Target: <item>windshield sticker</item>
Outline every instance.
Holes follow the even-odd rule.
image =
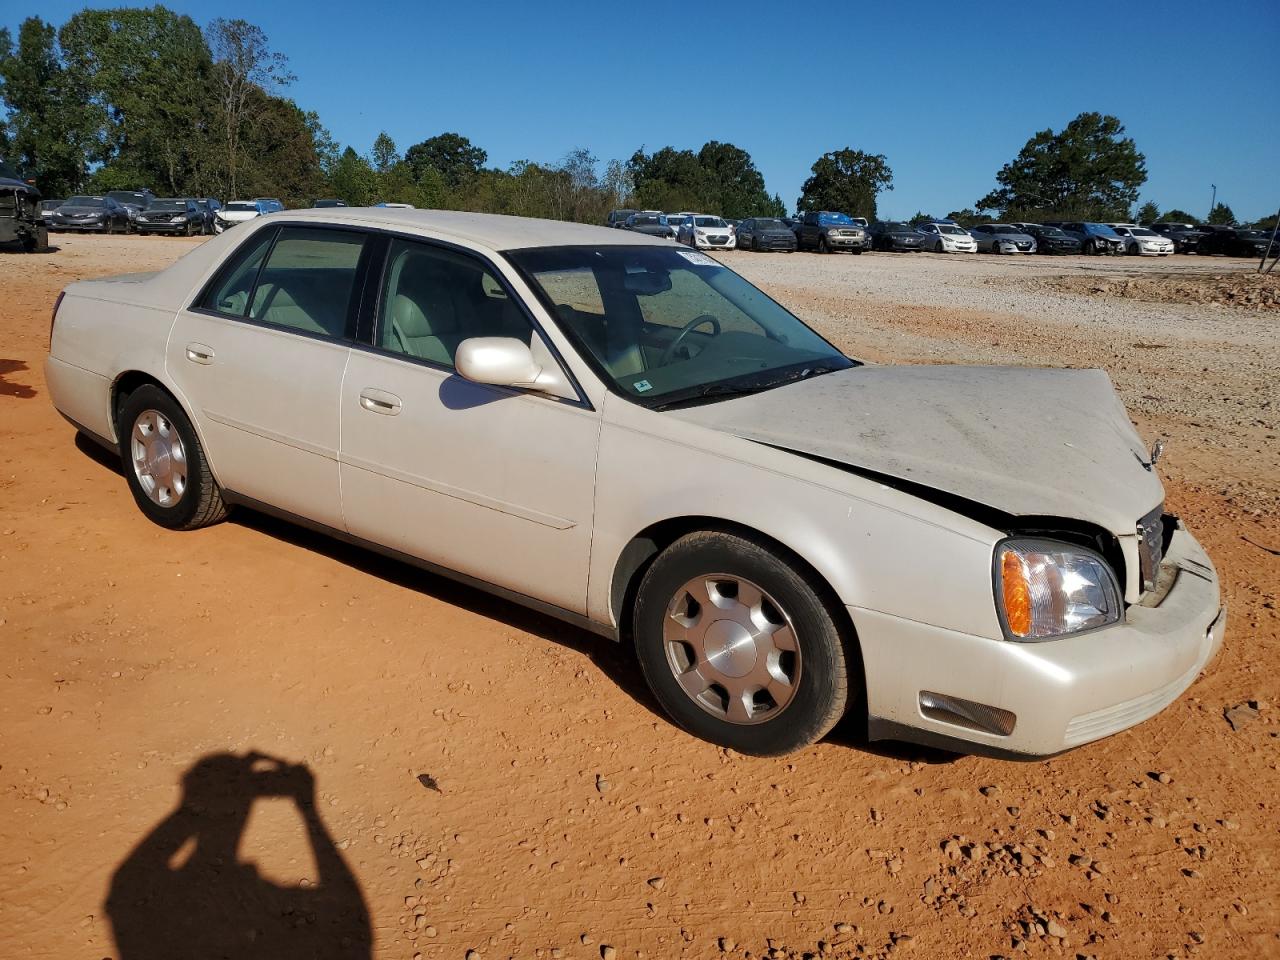
[[[694,251],[677,251],[679,255],[683,257],[691,263],[701,266],[721,266],[716,260],[704,254]]]
[[[633,388],[639,393],[643,393],[652,389],[652,384],[646,379],[637,381],[633,384]]]

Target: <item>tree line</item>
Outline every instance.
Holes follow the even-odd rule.
[[[202,29],[189,17],[158,6],[80,11],[58,28],[34,16],[23,21],[16,36],[0,28],[0,155],[34,174],[45,196],[146,187],[168,196],[275,197],[294,208],[328,196],[355,206],[381,202],[601,223],[611,209],[707,210],[731,218],[787,215],[786,203],[769,191],[749,152],[733,144],[711,140],[696,151],[668,146],[603,163],[583,146],[552,162],[520,160],[503,169],[489,165],[486,151],[455,131],[431,136],[402,150],[383,132],[365,153],[338,144],[314,112],[302,110],[286,93],[295,79],[285,54],[273,49],[261,28],[242,19],[215,19]],[[1060,131],[1040,130],[996,176],[998,187],[969,207],[949,214],[965,224],[990,220],[1198,220],[1181,210],[1162,211],[1150,201],[1134,211],[1146,173],[1145,159],[1116,117],[1084,112]],[[796,211],[833,210],[876,220],[878,195],[893,188],[893,173],[885,156],[845,147],[819,156],[795,203]],[[1219,203],[1209,222],[1235,222],[1231,210]]]

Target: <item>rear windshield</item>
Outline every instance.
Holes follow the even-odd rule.
[[[111,191],[106,195],[122,203],[141,204],[146,205],[146,195],[140,192],[124,191]]]
[[[55,209],[65,201],[57,200],[47,200],[41,202],[41,210],[48,210]]]
[[[98,208],[105,206],[105,200],[99,197],[76,196],[66,201],[67,206]]]
[[[1105,224],[1091,223],[1086,223],[1084,226],[1087,231],[1103,236],[1110,237],[1117,237],[1118,235],[1112,228]]]
[[[173,199],[154,200],[148,205],[147,210],[168,211],[185,211],[187,207],[187,203],[185,200]]]
[[[727,227],[726,223],[721,218],[715,217],[695,217],[695,225],[699,227],[710,228],[723,229]]]
[[[1044,237],[1057,237],[1066,236],[1060,228],[1054,227],[1043,226],[1038,228],[1038,233]]]
[[[852,225],[854,221],[847,215],[842,213],[826,212],[820,212],[818,218],[818,223],[822,225]]]
[[[1153,231],[1146,228],[1128,228],[1130,234],[1134,236],[1159,236]]]
[[[256,202],[240,202],[232,202],[226,205],[225,209],[229,211],[250,212],[248,211],[257,212],[259,208]]]

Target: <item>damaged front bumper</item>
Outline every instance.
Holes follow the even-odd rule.
[[[1200,544],[1180,523],[1171,539],[1160,573],[1167,586],[1157,605],[1130,605],[1123,622],[1093,632],[1040,643],[1020,643],[973,636],[861,608],[850,608],[863,653],[871,738],[906,740],[960,751],[1018,758],[1036,758],[1055,754],[1127,729],[1158,713],[1186,690],[1221,647],[1226,619],[1217,574]]]

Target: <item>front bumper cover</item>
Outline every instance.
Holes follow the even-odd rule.
[[[1157,714],[1186,690],[1221,647],[1226,619],[1217,574],[1199,543],[1179,523],[1161,568],[1176,579],[1157,606],[1130,605],[1124,622],[1086,634],[1032,644],[977,637],[861,608],[850,608],[863,653],[872,739],[900,739],[980,753],[1029,758],[1053,755],[1127,729]],[[921,712],[920,693],[930,691],[1012,712],[1017,718],[1011,733],[1001,735],[929,718]]]

